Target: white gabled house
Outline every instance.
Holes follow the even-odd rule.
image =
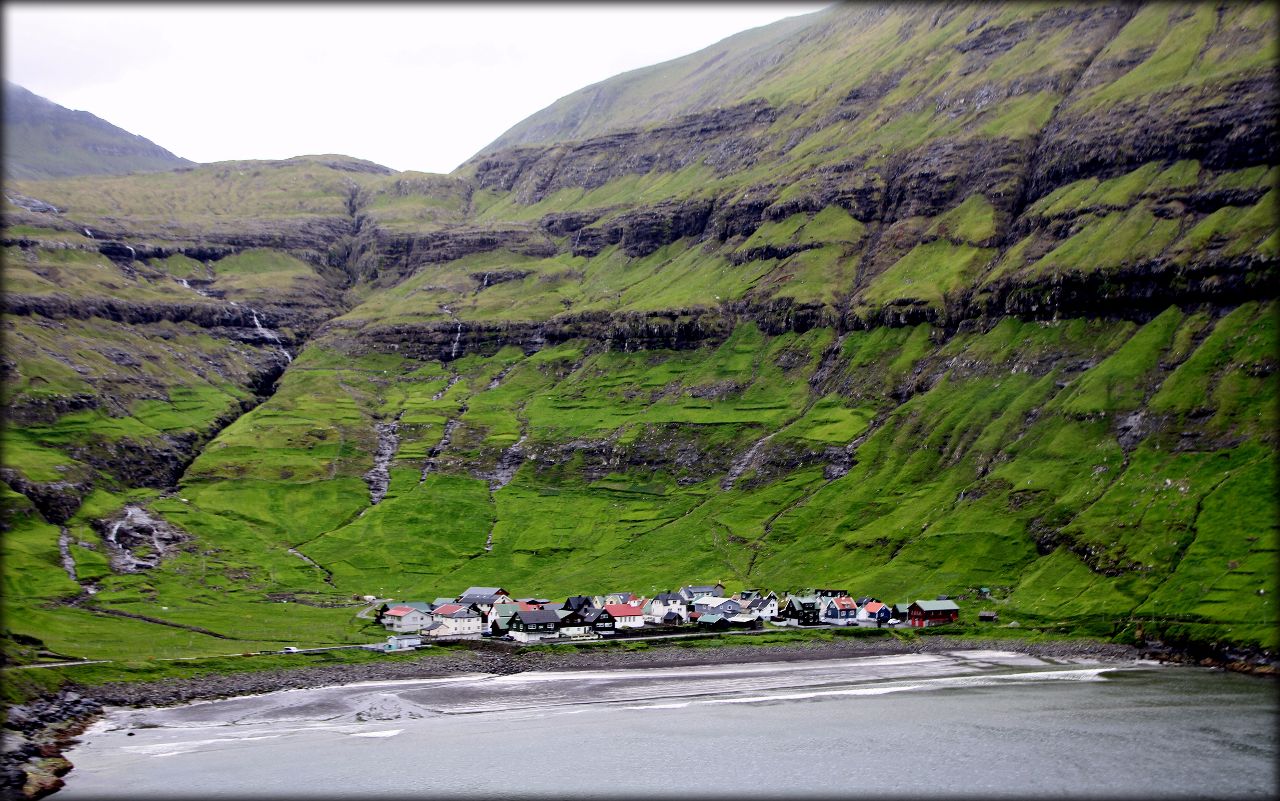
[[[772,592],[766,596],[762,597],[755,597],[746,604],[745,611],[755,615],[762,620],[770,620],[778,616],[779,612],[778,598]]]
[[[432,605],[420,603],[405,603],[389,607],[382,615],[382,623],[387,630],[398,634],[416,633],[431,623]]]
[[[643,613],[646,623],[661,624],[669,621],[667,614],[676,614],[682,623],[687,619],[687,612],[685,599],[677,593],[669,592],[664,592],[656,595],[645,605]]]
[[[645,619],[643,609],[626,603],[618,603],[614,604],[608,604],[603,607],[614,619],[616,628],[641,628],[645,623]]]
[[[719,596],[704,595],[693,600],[693,611],[701,615],[711,613],[718,614],[727,618],[737,614],[741,611],[742,605],[740,601],[730,598]]]
[[[483,617],[471,608],[457,603],[443,605],[435,609],[432,614],[433,622],[440,624],[443,630],[434,636],[457,637],[479,637],[484,623]]]

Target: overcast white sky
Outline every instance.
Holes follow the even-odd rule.
[[[287,157],[315,153],[340,153],[368,159],[396,169],[448,172],[520,120],[581,87],[629,70],[691,53],[740,31],[818,9],[829,3],[595,4],[389,4],[385,5],[301,4],[66,4],[4,2],[4,77],[66,107],[88,111],[194,161]]]

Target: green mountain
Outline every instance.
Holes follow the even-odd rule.
[[[12,182],[24,205],[5,206],[5,626],[59,653],[93,657],[170,656],[373,639],[355,596],[432,598],[475,583],[544,594],[662,589],[694,580],[779,588],[836,584],[891,601],[950,594],[975,616],[977,588],[989,587],[1002,621],[1095,634],[1276,648],[1276,13],[1270,5],[1140,5],[841,6],[734,37],[701,53],[591,86],[521,123],[450,176],[398,172],[342,155],[221,163],[179,172]]]
[[[142,137],[132,134],[85,111],[72,111],[35,94],[16,84],[5,80],[4,87],[3,171],[7,180],[52,178],[72,176],[162,171],[191,166],[193,162],[178,156]]]

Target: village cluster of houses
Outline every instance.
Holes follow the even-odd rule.
[[[943,598],[890,605],[870,597],[855,598],[842,589],[818,589],[800,593],[784,593],[781,600],[776,593],[747,588],[726,597],[723,583],[711,585],[689,585],[647,598],[628,592],[591,596],[574,595],[562,601],[534,597],[516,598],[502,587],[470,587],[459,596],[438,598],[431,602],[384,603],[376,618],[391,634],[388,649],[414,647],[433,638],[499,637],[525,643],[569,639],[595,639],[647,627],[657,633],[691,625],[708,630],[762,627],[765,622],[795,626],[931,626],[958,620],[959,606],[952,600]]]

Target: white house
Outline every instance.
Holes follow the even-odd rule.
[[[382,615],[382,622],[386,630],[397,633],[416,633],[432,622],[430,604],[411,604],[407,603],[391,607]]]
[[[606,604],[604,608],[615,620],[615,628],[641,628],[645,623],[645,619],[643,609],[626,603]]]
[[[746,607],[747,611],[758,616],[761,620],[769,620],[778,616],[779,609],[777,597],[772,592],[768,595],[763,597],[756,597],[749,601]]]
[[[732,598],[717,596],[705,595],[697,597],[693,601],[694,612],[701,614],[714,613],[727,618],[739,613],[742,608],[741,602]]]
[[[687,617],[686,602],[682,596],[676,593],[664,592],[658,594],[647,603],[644,608],[644,616],[646,623],[661,624],[668,613],[673,613],[679,616],[682,623]]]
[[[454,603],[444,605],[435,609],[432,615],[434,622],[439,623],[445,631],[438,636],[461,637],[478,637],[483,628],[483,617],[468,607]]]

